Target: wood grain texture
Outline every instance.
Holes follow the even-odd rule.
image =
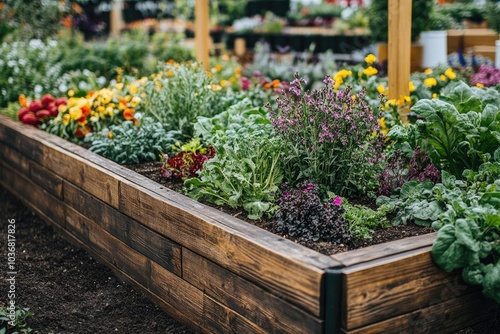
[[[61,199],[63,198],[63,179],[36,162],[30,161],[29,164],[29,175],[32,180],[50,193],[57,197]]]
[[[437,233],[432,233],[424,235],[417,236],[380,244],[333,255],[331,257],[342,264],[344,266],[349,266],[363,263],[402,253],[411,250],[431,246],[435,239]]]
[[[221,304],[215,300],[206,295],[205,294],[203,308],[205,321],[204,326],[208,333],[233,334],[238,334],[242,333],[249,334],[264,334],[268,332],[259,327],[237,313]]]
[[[8,146],[7,143],[1,143],[0,148],[0,161],[15,168],[18,171],[23,173],[27,175],[29,174],[29,160],[24,155],[20,153],[16,150]]]
[[[459,296],[477,291],[477,288],[464,284],[457,272],[447,273],[435,265],[430,256],[430,247],[427,247],[363,264],[342,269],[343,278],[342,315],[342,327],[349,330],[361,327],[395,317],[424,308],[435,302],[441,303],[445,301],[454,299]]]
[[[499,305],[490,300],[485,299],[481,292],[478,291],[442,302],[435,300],[424,308],[409,313],[367,326],[352,330],[342,330],[343,333],[355,334],[374,333],[388,334],[397,333],[450,333],[493,319],[500,317],[500,309]]]
[[[98,198],[116,208],[118,208],[119,199],[118,198],[118,190],[119,178],[105,169],[82,158],[66,151],[50,143],[46,143],[43,147],[43,165],[65,179],[87,191]]]
[[[0,115],[0,141],[14,148],[19,152],[28,158],[37,162],[42,162],[43,153],[41,147],[43,146],[36,134],[39,132],[43,132],[31,126],[15,121],[4,115]]]
[[[183,273],[182,278],[201,290],[206,294],[254,323],[268,333],[322,333],[323,322],[273,294],[260,288],[256,285],[187,249],[183,249],[182,253]]]
[[[64,183],[65,201],[68,205],[86,217],[100,226],[106,231],[132,248],[179,276],[181,275],[181,247],[171,240],[153,231],[131,218],[125,215],[98,199],[74,185],[65,181]]]
[[[31,203],[30,207],[37,207],[39,211],[44,212],[47,217],[60,224],[64,223],[65,206],[63,202],[35,183],[35,182],[24,175],[16,171],[12,168],[0,162],[2,173],[1,172],[2,179],[2,183],[17,194],[21,195],[26,201]]]
[[[287,255],[286,251],[278,253],[269,241],[273,239],[275,244],[281,243],[285,240],[265,231],[255,228],[254,233],[250,236],[226,225],[222,225],[211,217],[197,212],[190,211],[147,190],[130,183],[120,183],[120,207],[121,211],[161,234],[172,239],[179,244],[211,260],[234,273],[273,291],[316,316],[321,316],[321,287],[324,271],[316,267],[305,264]],[[286,249],[283,244],[279,249]],[[289,251],[293,251],[294,244]]]

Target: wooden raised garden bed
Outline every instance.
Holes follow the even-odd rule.
[[[499,306],[483,297],[480,291],[463,283],[458,272],[446,274],[432,262],[429,252],[435,235],[419,236],[331,256],[323,255],[190,199],[67,141],[0,115],[0,183],[29,206],[67,238],[82,247],[115,271],[117,275],[143,291],[168,313],[201,332],[216,333],[333,333],[451,332],[500,316]]]

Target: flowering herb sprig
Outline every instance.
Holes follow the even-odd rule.
[[[295,80],[291,82],[289,87],[282,91],[282,96],[277,99],[277,110],[268,106],[276,135],[280,137],[282,144],[285,179],[293,185],[307,179],[326,190],[330,190],[341,196],[357,193],[365,193],[375,186],[374,173],[378,166],[381,156],[382,136],[378,134],[379,124],[371,108],[365,101],[365,90],[351,96],[351,87],[335,91],[333,87],[334,83],[330,76],[325,78],[323,88],[311,92],[303,90],[304,80],[296,73]]]

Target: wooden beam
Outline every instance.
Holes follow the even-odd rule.
[[[197,61],[203,63],[205,70],[210,70],[209,55],[209,42],[210,38],[209,31],[209,0],[196,0],[195,9],[195,39],[196,57]]]
[[[412,0],[389,0],[388,13],[389,20],[388,43],[388,64],[389,86],[389,98],[398,100],[403,96],[409,96],[411,37]],[[407,108],[400,108],[400,117],[404,124],[407,122]]]
[[[123,0],[114,0],[112,6],[110,16],[110,25],[111,35],[116,38],[120,37],[120,35],[121,31],[124,26],[122,13],[123,5]]]

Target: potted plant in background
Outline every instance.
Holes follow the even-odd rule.
[[[388,25],[388,0],[372,0],[368,9],[368,16],[369,20],[368,25],[373,42],[378,43],[378,58],[381,63],[387,60]],[[433,2],[428,0],[412,0],[412,24],[411,35],[412,41],[416,42],[422,31],[426,30],[426,27],[430,19],[430,14],[433,6]],[[421,68],[422,60],[422,45],[415,43],[413,43],[411,53],[411,68],[412,72]]]
[[[447,15],[439,11],[436,4],[431,13],[427,30],[421,33],[419,41],[423,48],[422,67],[427,68],[433,68],[440,64],[445,64],[447,61],[447,30],[451,28],[452,24],[452,19]]]

